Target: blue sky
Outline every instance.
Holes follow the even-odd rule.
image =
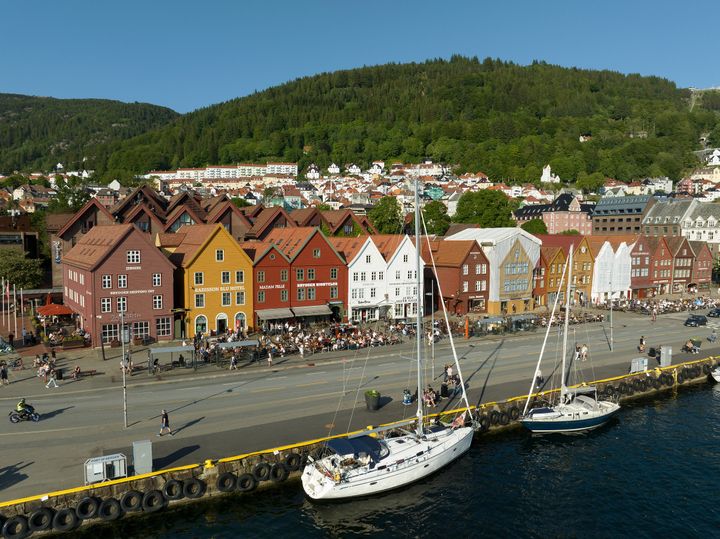
[[[325,71],[391,62],[418,61],[457,53],[482,58],[489,56],[526,64],[536,59],[559,65],[604,69],[666,77],[683,87],[720,86],[720,74],[716,62],[720,45],[713,32],[714,6],[710,1],[620,0],[589,2],[563,0],[435,1],[373,0],[237,1],[135,0],[0,0],[2,39],[0,46],[0,92],[63,97],[93,97],[155,103],[185,112],[260,90],[299,77]]]

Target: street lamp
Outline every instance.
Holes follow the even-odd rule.
[[[124,427],[128,429],[127,408],[126,374],[126,367],[129,367],[129,361],[126,362],[125,347],[125,334],[124,311],[120,311],[120,318],[121,323],[120,328],[120,338],[121,342],[122,364],[123,390],[123,405]]]

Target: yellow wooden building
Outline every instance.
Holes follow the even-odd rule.
[[[175,278],[175,305],[184,311],[184,335],[191,339],[197,332],[205,335],[231,332],[238,328],[246,329],[253,319],[253,269],[251,259],[221,224],[183,226],[175,234],[159,234],[156,242],[167,254],[178,269]]]

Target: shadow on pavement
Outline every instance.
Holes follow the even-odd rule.
[[[67,407],[58,409],[50,412],[44,413],[43,412],[40,416],[41,420],[49,419],[54,417],[62,413],[67,410],[74,408],[74,406],[69,406]]]
[[[191,454],[200,448],[200,446],[196,444],[184,447],[183,447],[173,452],[166,456],[153,459],[153,469],[157,470],[166,468],[175,462]]]
[[[204,419],[205,419],[205,415],[196,419],[190,421],[186,423],[174,431],[175,435],[176,434],[198,423]]]
[[[8,488],[27,479],[28,475],[21,473],[21,470],[35,463],[33,461],[25,463],[21,461],[18,463],[0,468],[0,490]]]
[[[482,402],[491,375],[499,356],[499,352],[505,343],[505,338],[498,343],[498,344],[494,350],[490,352],[487,358],[481,362],[479,366],[468,376],[465,379],[466,384],[490,361],[492,361],[486,377],[482,385],[480,395],[478,399],[478,404]]]

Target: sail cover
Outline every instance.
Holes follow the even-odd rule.
[[[358,458],[361,453],[368,454],[375,463],[387,455],[388,451],[387,447],[382,444],[377,440],[368,436],[360,436],[349,439],[332,439],[327,442],[327,447],[340,456],[351,456]]]

